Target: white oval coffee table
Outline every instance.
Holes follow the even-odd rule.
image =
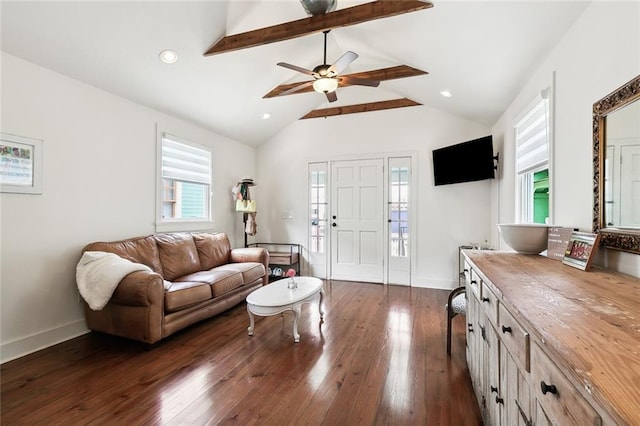
[[[293,289],[288,288],[289,277],[279,280],[255,290],[246,297],[247,306],[250,322],[248,329],[248,335],[252,337],[254,329],[254,315],[265,316],[271,316],[286,311],[290,310],[294,312],[293,332],[294,342],[298,343],[300,338],[297,327],[299,318],[301,313],[301,305],[318,299],[318,305],[321,321],[323,320],[322,302],[324,293],[323,285],[323,281],[314,277],[293,277],[297,284],[297,288]]]

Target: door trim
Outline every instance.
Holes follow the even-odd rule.
[[[419,170],[418,165],[419,153],[415,151],[399,151],[397,152],[384,152],[380,153],[327,156],[312,156],[305,159],[307,166],[304,171],[308,173],[309,164],[326,162],[327,166],[327,180],[328,184],[327,191],[331,190],[332,181],[331,168],[332,163],[337,161],[377,159],[383,159],[383,207],[383,236],[385,247],[383,267],[383,284],[388,285],[388,250],[389,238],[387,225],[388,221],[388,211],[387,207],[389,198],[387,180],[389,158],[400,157],[411,157],[411,184],[412,196],[410,197],[409,208],[412,213],[410,217],[410,226],[413,231],[413,241],[410,256],[409,286],[414,286],[415,277],[413,273],[416,269],[417,255],[417,207],[419,203],[419,189],[417,185],[419,181]],[[327,271],[327,277],[330,277],[331,253],[331,232],[326,233],[326,242],[325,271]],[[306,231],[308,239],[309,237],[310,213],[308,213]],[[307,184],[307,200],[309,200],[309,188]],[[331,211],[331,199],[327,208]]]

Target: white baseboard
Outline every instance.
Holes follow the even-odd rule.
[[[418,278],[413,279],[411,285],[412,287],[423,288],[440,289],[451,290],[458,287],[459,285],[457,281],[422,278],[418,277]]]
[[[84,319],[73,322],[35,334],[14,340],[9,342],[5,342],[0,345],[0,363],[4,363],[54,345],[90,332],[88,331]]]

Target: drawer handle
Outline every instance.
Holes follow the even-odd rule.
[[[475,285],[477,284],[477,281],[476,280],[472,280],[471,279],[470,284]]]
[[[498,388],[496,387],[490,386],[490,389],[491,393],[496,393],[498,392]]]
[[[548,393],[548,392],[552,394],[557,395],[557,389],[555,385],[549,385],[547,384],[543,381],[541,381],[540,386],[541,386],[541,390],[544,396],[545,395]]]
[[[504,403],[504,399],[497,396],[496,395],[495,402],[498,404],[502,404]]]
[[[490,299],[485,297],[483,297],[482,299],[482,303],[483,302],[489,303],[490,301]]]
[[[468,331],[472,333],[474,332],[473,328],[473,324],[472,323],[468,323]]]
[[[502,326],[501,329],[502,327],[502,332],[505,333],[511,333],[512,331],[511,327],[507,326]]]

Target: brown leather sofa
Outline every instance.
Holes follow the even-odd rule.
[[[102,310],[94,311],[85,303],[84,309],[87,325],[89,329],[132,339],[152,344],[192,324],[220,313],[244,301],[250,292],[268,283],[267,267],[269,262],[269,253],[263,248],[246,248],[232,249],[226,233],[165,233],[111,242],[95,242],[86,246],[83,251],[100,251],[114,253],[130,261],[144,264],[151,268],[152,272],[140,271],[131,273],[121,280],[108,303]]]

